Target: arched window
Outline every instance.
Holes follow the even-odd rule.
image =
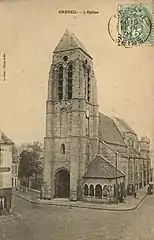
[[[87,79],[87,100],[90,101],[90,69],[88,69],[88,73],[87,76],[88,74]]]
[[[73,73],[73,68],[72,64],[69,64],[68,68],[68,72],[67,87],[67,91],[68,99],[71,99],[72,97],[72,87]]]
[[[61,144],[61,154],[63,154],[64,156],[65,152],[65,145],[63,144]]]
[[[88,185],[86,183],[84,186],[84,195],[87,196],[88,196]]]
[[[90,146],[89,143],[86,147],[86,159],[85,164],[85,168],[86,170],[90,162]]]
[[[97,184],[95,188],[95,196],[101,198],[102,198],[102,186],[99,184]]]
[[[108,188],[107,185],[104,185],[103,190],[103,197],[107,197],[107,192]]]
[[[63,99],[63,66],[60,66],[58,69],[58,99],[61,100]]]
[[[68,134],[68,120],[67,109],[66,108],[62,108],[60,112],[60,136],[62,137],[66,137]]]
[[[90,185],[90,196],[94,196],[94,186],[92,185]]]
[[[87,101],[90,101],[90,97],[91,91],[90,92],[91,88],[91,84],[90,73],[90,68],[84,65],[83,66],[84,72],[85,86],[85,97]]]

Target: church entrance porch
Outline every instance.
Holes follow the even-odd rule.
[[[60,170],[56,173],[55,178],[55,197],[62,198],[69,198],[70,194],[70,175],[68,171],[63,169],[64,170]]]

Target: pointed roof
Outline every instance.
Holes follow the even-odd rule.
[[[107,142],[105,143],[118,144],[123,146],[127,146],[126,145],[122,136],[116,125],[113,120],[109,117],[101,113],[99,113],[99,136],[100,140]]]
[[[0,144],[13,144],[15,143],[11,140],[0,130]]]
[[[56,48],[55,47],[54,53],[59,52],[71,50],[75,49],[79,49],[85,53],[83,54],[85,54],[92,59],[92,58],[87,51],[83,45],[79,40],[74,34],[67,30],[66,30],[59,43]]]
[[[126,176],[125,175],[122,171],[118,169],[116,171],[116,167],[112,164],[105,158],[103,156],[97,155],[94,159],[89,165],[87,170],[83,176],[83,178],[90,178],[112,179],[122,177]]]

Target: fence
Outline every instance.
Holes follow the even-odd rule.
[[[22,186],[20,186],[19,190],[24,193],[26,193],[30,194],[30,195],[35,197],[36,198],[40,198],[41,192],[42,191],[40,191],[26,187]]]

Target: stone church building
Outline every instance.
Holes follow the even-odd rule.
[[[115,196],[115,189],[123,189],[129,194],[148,184],[152,177],[152,174],[149,147],[150,143],[148,138],[144,137],[139,141],[135,132],[122,120],[116,117],[112,119],[99,112],[99,108],[97,96],[97,84],[93,68],[93,59],[75,35],[66,30],[62,38],[53,53],[52,63],[49,74],[48,89],[48,96],[46,104],[46,133],[44,145],[44,182],[42,190],[42,195],[44,199],[51,199],[56,197],[63,198],[69,198],[74,201],[84,199],[89,200],[104,199]]]

